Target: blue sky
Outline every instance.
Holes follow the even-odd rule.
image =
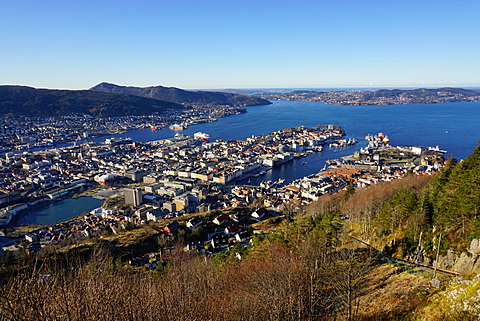
[[[143,86],[163,85],[191,89],[259,88],[378,87],[480,86],[480,18],[480,1],[402,0],[319,0],[315,1],[281,0],[243,0],[101,1],[0,0],[0,84],[13,84],[44,88],[86,89],[104,81],[122,85]]]

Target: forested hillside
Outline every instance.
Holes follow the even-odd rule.
[[[453,231],[460,229],[465,236],[480,237],[479,223],[480,201],[480,145],[474,152],[461,162],[457,164],[452,160],[449,161],[444,169],[435,177],[430,186],[429,195],[432,201],[433,207],[433,224],[444,230]]]
[[[228,105],[234,107],[265,105],[272,104],[267,100],[257,97],[245,95],[212,91],[189,91],[173,87],[154,86],[140,88],[142,87],[123,86],[107,83],[101,83],[89,89],[92,91],[125,94],[150,98],[182,104],[190,104],[203,106],[208,105],[213,106]]]
[[[480,209],[480,150],[478,146],[474,152],[461,162],[451,159],[446,162],[446,166],[430,179],[429,177],[408,176],[388,184],[382,183],[366,189],[358,190],[351,197],[339,210],[350,217],[349,223],[355,231],[369,237],[373,241],[382,239],[383,243],[378,246],[394,246],[393,251],[405,256],[414,251],[418,242],[420,233],[423,234],[422,245],[429,255],[433,256],[433,239],[442,234],[444,237],[441,243],[442,252],[449,249],[464,250],[469,246],[471,240],[480,236],[478,213]]]
[[[122,95],[118,94],[97,92],[86,90],[60,90],[38,89],[22,86],[0,86],[0,115],[45,116],[58,116],[67,115],[73,113],[81,113],[101,117],[133,115],[145,115],[155,113],[162,113],[169,109],[179,109],[184,106],[174,103],[148,98],[139,97],[131,95]]]

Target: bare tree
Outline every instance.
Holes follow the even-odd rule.
[[[376,258],[375,254],[370,248],[357,248],[353,243],[348,243],[336,251],[331,253],[327,264],[323,266],[323,274],[327,277],[328,283],[327,287],[333,292],[333,299],[330,303],[333,311],[342,312],[345,316],[345,320],[354,320],[357,314],[359,307],[359,298],[365,289],[365,284],[369,273],[373,268],[373,264]]]

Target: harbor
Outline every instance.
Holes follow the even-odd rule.
[[[329,106],[319,103],[275,101],[273,105],[248,108],[248,113],[243,113],[233,117],[222,118],[217,121],[193,125],[181,133],[189,136],[200,132],[209,135],[208,142],[214,143],[221,138],[238,140],[265,133],[268,128],[286,128],[285,124],[294,124],[300,122],[309,126],[314,118],[325,118],[334,120],[347,125],[349,137],[359,142],[355,145],[335,146],[322,145],[323,152],[310,151],[281,164],[277,158],[277,166],[260,170],[254,168],[247,179],[235,181],[239,184],[249,184],[259,186],[262,181],[274,181],[285,179],[284,184],[288,184],[296,180],[316,173],[323,168],[328,160],[338,159],[342,162],[342,157],[354,154],[370,144],[364,137],[370,132],[387,132],[392,146],[436,146],[430,149],[445,150],[459,158],[467,154],[470,146],[475,146],[474,135],[463,135],[465,131],[475,132],[478,117],[473,114],[466,118],[469,109],[474,108],[480,103],[458,103],[459,107],[465,109],[465,113],[452,113],[452,107],[456,103],[429,105],[423,105],[421,110],[417,110],[418,118],[408,118],[402,117],[409,112],[404,109],[414,109],[418,106],[385,106],[380,110],[374,106],[363,106],[361,112],[357,107],[343,106],[348,117],[339,117],[338,110],[335,106]],[[163,140],[173,136],[178,132],[164,128],[153,131],[149,128],[130,130],[122,134],[116,134],[105,137],[89,138],[88,147],[109,140],[115,144],[136,143],[140,146],[145,142]],[[55,164],[36,162],[36,155],[67,155],[86,143],[78,141],[78,144],[67,144],[66,149],[58,148],[49,152],[35,152],[30,155],[6,154],[3,161],[4,185],[8,184],[8,166],[23,160],[27,167],[24,171],[43,170]],[[59,176],[52,172],[46,176],[41,175],[32,182],[43,184],[48,188],[48,182],[62,181],[69,182],[68,176]],[[16,198],[10,189],[4,188],[5,192],[9,193],[5,204],[14,204]],[[76,171],[76,165],[71,168],[60,163],[58,168],[65,172]],[[379,125],[375,117],[384,117],[383,112],[392,116]],[[95,154],[82,153],[88,164],[94,164],[87,160]],[[421,119],[428,116],[439,121],[422,122]],[[278,112],[280,116],[267,117],[272,111]],[[460,122],[442,122],[442,120],[451,118]],[[147,170],[151,167],[152,163],[144,165]],[[309,118],[303,111],[309,109]],[[421,128],[421,131],[412,131],[412,128]],[[454,127],[454,124],[461,124],[461,128]],[[403,125],[397,127],[397,119]],[[439,115],[436,119],[432,114]]]

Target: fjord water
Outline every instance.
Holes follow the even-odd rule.
[[[219,119],[215,122],[191,126],[186,130],[178,132],[187,135],[192,135],[196,132],[200,131],[208,133],[213,141],[217,139],[229,140],[238,139],[242,140],[253,135],[264,135],[284,128],[304,125],[309,127],[326,124],[333,124],[341,126],[346,132],[347,137],[354,137],[360,141],[364,140],[365,135],[383,132],[389,136],[392,145],[438,146],[457,158],[462,159],[472,152],[480,138],[480,102],[397,105],[378,106],[374,105],[358,106],[329,105],[317,102],[273,101],[273,105],[247,107],[247,113]],[[141,129],[128,132],[115,137],[130,137],[135,141],[149,141],[173,137],[177,131],[166,129],[154,131],[147,129]],[[104,141],[105,137],[93,139],[95,141]]]
[[[190,135],[198,131],[209,133],[212,142],[216,139],[231,140],[243,140],[254,135],[263,135],[289,127],[333,124],[341,126],[346,132],[346,136],[358,139],[360,144],[343,149],[333,149],[327,148],[321,153],[302,158],[271,170],[267,174],[251,181],[253,185],[264,179],[272,179],[285,178],[287,183],[293,180],[316,172],[323,167],[326,159],[337,158],[350,154],[366,145],[364,138],[367,134],[375,134],[382,132],[389,136],[391,145],[437,146],[461,160],[473,151],[480,137],[480,102],[397,105],[377,106],[378,105],[355,106],[329,105],[317,102],[273,101],[273,105],[247,107],[247,113],[219,119],[215,122],[191,126],[180,133]],[[172,137],[178,132],[168,129],[153,131],[147,128],[128,132],[115,137],[130,137],[135,141],[150,141]],[[103,141],[105,137],[96,139],[96,141]]]

